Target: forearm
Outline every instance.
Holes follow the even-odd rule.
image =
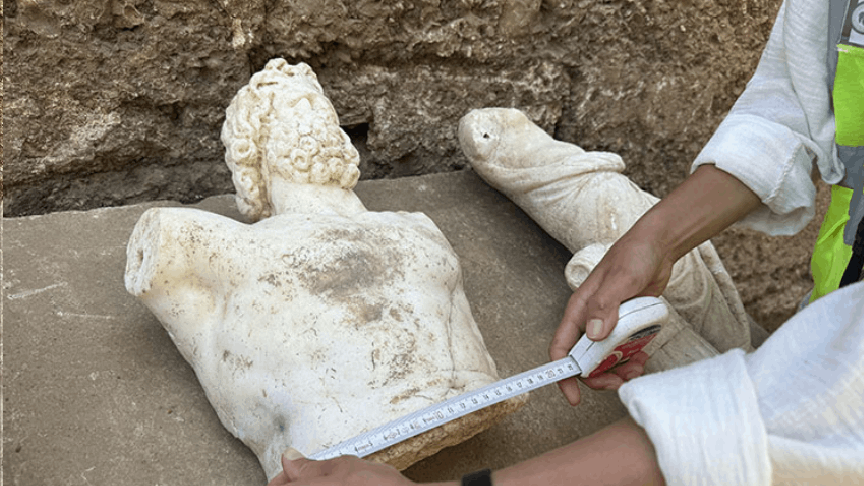
[[[672,262],[676,261],[698,245],[714,236],[758,207],[761,203],[760,199],[749,187],[732,175],[719,169],[712,165],[702,165],[671,193],[648,211],[630,231],[641,238],[657,241],[659,247],[669,250]]]
[[[587,437],[555,450],[493,473],[492,484],[496,486],[517,486],[541,484],[545,486],[566,485],[570,486],[589,485],[623,486],[628,485],[661,485],[665,483],[660,471],[654,448],[647,435],[631,418],[627,417]],[[288,449],[282,456],[283,472],[272,479],[268,486],[278,486],[290,484],[320,484],[369,486],[414,484],[391,466],[371,462],[352,456],[343,456],[327,461],[316,461],[307,459],[294,449]],[[460,486],[460,480],[425,484],[429,486]]]
[[[602,429],[592,435],[537,457],[493,473],[493,485],[498,486],[519,486],[532,484],[555,485],[629,485],[664,484],[653,447],[646,434],[632,419],[628,417]]]
[[[545,486],[566,485],[570,486],[593,485],[660,485],[665,484],[659,468],[653,447],[646,434],[632,419],[628,417],[602,429],[592,435],[539,456],[493,473],[492,482],[494,486],[520,486],[540,484]],[[459,481],[436,483],[430,486],[459,486]]]

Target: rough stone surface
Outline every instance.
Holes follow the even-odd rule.
[[[3,483],[24,485],[119,484],[126,486],[182,485],[264,485],[266,480],[253,453],[224,429],[193,372],[152,312],[124,290],[125,249],[134,224],[147,208],[177,205],[170,202],[5,219],[2,253],[4,258],[3,307]],[[382,181],[361,181],[355,191],[369,210],[423,211],[442,230],[462,263],[466,295],[483,338],[501,376],[510,376],[547,361],[547,348],[570,292],[561,272],[570,253],[546,235],[525,214],[469,171]],[[405,471],[414,480],[452,479],[484,467],[501,468],[588,435],[625,414],[616,394],[584,389],[583,403],[572,409],[554,386],[534,391],[525,407],[474,438],[425,459]],[[195,207],[236,219],[241,218],[230,196],[205,199]]]
[[[685,169],[750,77],[780,1],[515,0],[299,1],[253,1],[87,0],[71,2],[4,1],[5,88],[7,212],[12,215],[36,214],[55,210],[89,208],[163,198],[188,201],[231,191],[217,132],[231,95],[272,57],[308,62],[318,74],[343,123],[364,146],[365,177],[396,176],[450,170],[464,165],[455,140],[455,123],[470,107],[513,106],[523,110],[544,129],[590,150],[609,149],[628,159],[629,176],[660,197],[684,176]]]

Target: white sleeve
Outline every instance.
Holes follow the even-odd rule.
[[[830,108],[827,71],[828,2],[821,0],[786,0],[781,6],[769,39],[754,75],[730,112],[693,163],[692,171],[704,164],[713,164],[740,179],[760,197],[765,205],[742,220],[740,224],[774,235],[795,233],[804,227],[814,216],[815,187],[810,177],[814,161],[827,183],[837,183],[843,175],[843,165],[834,157],[834,120]]]
[[[682,368],[635,379],[620,388],[619,395],[636,422],[645,429],[655,448],[660,467],[668,485],[864,484],[864,286],[864,282],[836,291],[814,302],[782,326],[756,352],[746,355],[739,349]]]

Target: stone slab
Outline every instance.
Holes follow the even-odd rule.
[[[191,370],[156,319],[124,289],[125,246],[136,220],[149,207],[178,205],[162,202],[81,212],[68,212],[3,220],[3,481],[11,485],[236,485],[263,485],[267,481],[253,454],[222,427]],[[370,210],[423,211],[439,226],[459,255],[464,273],[465,289],[476,320],[502,377],[515,374],[547,361],[547,347],[570,294],[562,273],[571,254],[537,227],[519,208],[480,180],[472,171],[359,183],[356,192]],[[500,468],[580,438],[625,415],[616,393],[586,390],[582,405],[572,409],[554,386],[533,393],[527,406],[480,435],[419,462],[405,472],[413,480],[449,479],[483,467]],[[231,196],[218,196],[194,206],[239,219]]]

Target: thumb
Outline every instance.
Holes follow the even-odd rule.
[[[281,457],[281,461],[284,472],[290,482],[295,481],[305,476],[314,475],[317,464],[317,461],[313,461],[305,458],[305,456],[294,448],[290,447],[283,452]]]
[[[614,296],[608,294],[604,295],[595,294],[593,302],[589,302],[588,306],[585,331],[588,338],[594,341],[599,341],[606,338],[617,323],[619,316],[619,307],[624,299]]]

